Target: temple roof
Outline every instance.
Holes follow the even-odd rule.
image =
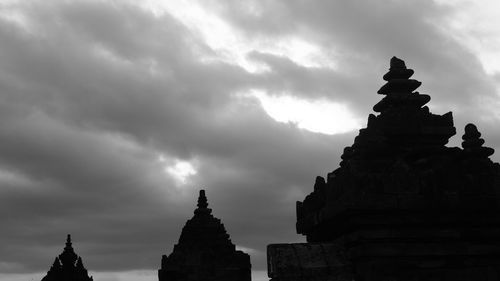
[[[197,207],[194,211],[194,215],[191,219],[187,221],[182,231],[179,242],[175,247],[179,248],[187,247],[191,248],[194,244],[198,250],[200,247],[217,247],[235,249],[220,219],[217,218],[212,215],[212,209],[208,208],[208,202],[204,190],[200,190]]]
[[[74,281],[91,281],[94,279],[88,276],[88,273],[83,264],[82,259],[74,251],[71,240],[71,235],[67,234],[66,244],[62,253],[57,257],[55,259],[50,269],[47,274],[41,281],[65,281],[69,280]]]
[[[235,246],[231,241],[221,220],[212,215],[212,209],[208,208],[208,201],[204,190],[200,190],[196,209],[194,211],[194,216],[188,220],[182,230],[178,243],[174,246],[174,250],[169,256],[163,255],[161,268],[159,271],[160,281],[165,280],[228,280],[220,276],[234,276],[234,281],[245,280],[250,280],[250,260],[249,256],[241,251],[236,250]],[[192,276],[187,279],[172,279],[174,275]],[[234,273],[226,273],[230,271]]]

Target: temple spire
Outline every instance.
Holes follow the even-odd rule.
[[[84,268],[82,260],[75,252],[72,246],[71,235],[68,233],[65,246],[62,253],[54,260],[53,264],[45,277],[43,277],[42,281],[93,281],[93,278],[88,276],[88,271]]]
[[[75,263],[78,257],[74,251],[71,241],[71,235],[69,234],[67,235],[66,244],[62,254],[58,256],[63,266],[73,266]]]
[[[197,203],[197,209],[195,209],[194,213],[197,214],[210,214],[212,210],[209,208],[208,207],[208,202],[207,198],[205,194],[205,189],[204,191],[203,189],[199,191],[199,195]]]
[[[197,208],[206,208],[208,207],[208,203],[207,198],[205,194],[205,190],[200,190],[199,193],[198,202],[197,206],[199,207]]]
[[[71,235],[69,234],[67,234],[66,244],[65,248],[72,249]]]
[[[178,242],[174,247],[173,252],[169,255],[163,255],[161,261],[161,267],[158,272],[159,281],[190,281],[194,280],[213,281],[251,281],[251,267],[249,255],[237,250],[225,228],[221,220],[213,216],[212,211],[208,206],[208,201],[204,190],[200,190],[197,202],[197,207],[194,212],[194,216],[188,220],[183,228]]]

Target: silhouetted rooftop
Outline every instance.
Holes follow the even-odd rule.
[[[88,273],[83,264],[82,259],[74,251],[71,240],[71,235],[67,234],[66,244],[63,251],[59,256],[55,258],[53,264],[47,274],[41,281],[91,281],[94,279],[88,276]]]
[[[249,255],[237,250],[236,249],[220,220],[212,215],[212,211],[208,206],[208,202],[204,190],[200,190],[197,206],[194,212],[194,216],[188,220],[182,230],[178,244],[175,245],[172,253],[168,256],[164,255],[162,258],[161,267],[159,271],[159,281],[196,281],[200,280],[209,281],[250,281],[251,277],[251,267]]]

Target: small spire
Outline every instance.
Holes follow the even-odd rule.
[[[72,248],[71,236],[69,233],[67,236],[66,243],[65,247],[63,251],[64,252],[59,255],[59,259],[63,266],[66,265],[74,265],[78,257],[75,253],[73,247]]]
[[[208,207],[208,203],[207,198],[205,194],[205,190],[200,190],[199,192],[198,205],[197,203],[198,208],[202,209],[202,208],[204,209]]]
[[[41,281],[52,281],[56,280],[73,281],[93,281],[93,278],[88,276],[88,272],[84,267],[82,260],[74,251],[72,247],[71,235],[68,233],[66,240],[66,245],[63,251],[54,261],[46,276]]]
[[[472,156],[481,157],[488,157],[494,153],[494,149],[487,147],[482,146],[486,142],[481,138],[481,134],[475,125],[470,123],[465,126],[465,132],[461,139],[463,139],[462,146],[465,152]]]
[[[71,236],[70,234],[67,234],[66,245],[66,247],[72,247]]]
[[[204,213],[206,214],[210,214],[212,210],[209,208],[208,207],[208,203],[207,198],[205,194],[205,189],[204,191],[203,189],[199,191],[199,194],[197,206],[198,208],[193,212],[196,214],[200,214]]]
[[[73,252],[71,237],[70,233],[69,235],[68,233],[67,236],[65,247],[64,250],[67,251]]]

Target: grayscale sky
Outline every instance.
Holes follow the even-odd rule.
[[[266,244],[305,241],[295,233],[295,203],[311,191],[315,177],[337,169],[343,147],[350,145],[380,96],[375,93],[383,84],[382,75],[387,71],[392,55],[404,59],[422,85],[418,91],[432,96],[429,106],[436,115],[453,111],[457,132],[448,145],[460,145],[464,125],[475,122],[489,146],[500,150],[500,5],[494,0],[476,1],[320,0],[191,0],[116,0],[62,1],[0,0],[0,281],[40,280],[63,248],[67,232],[73,235],[74,247],[96,281],[155,281],[162,254],[170,254],[186,220],[192,216],[199,188],[204,188],[214,215],[221,219],[235,244],[251,255],[255,281],[265,280]],[[498,152],[491,157],[500,161]]]

